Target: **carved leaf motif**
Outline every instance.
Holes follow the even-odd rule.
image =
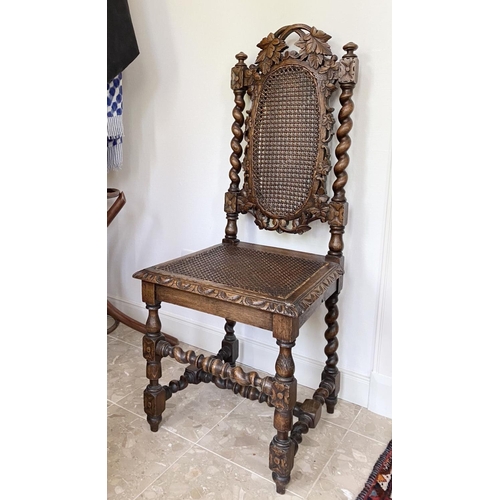
[[[253,94],[255,85],[263,78],[259,73],[256,65],[252,64],[245,72],[245,81],[248,87],[247,92],[252,98]]]
[[[327,130],[331,130],[333,127],[334,123],[334,119],[331,113],[326,113],[322,118],[322,124]]]
[[[315,289],[306,297],[301,301],[300,306],[303,311],[304,311],[318,299],[326,290],[339,276],[344,274],[344,272],[340,265],[334,263],[335,274],[331,275],[325,280]]]
[[[337,56],[333,55],[331,59],[325,61],[325,64],[319,69],[319,73],[323,74],[327,72],[327,77],[329,81],[334,80],[339,69],[339,65],[337,61]]]
[[[318,69],[318,68],[323,62],[323,55],[321,54],[317,54],[313,52],[314,53],[309,54],[308,59],[309,62],[313,68]]]
[[[326,99],[328,99],[332,93],[336,90],[336,88],[335,84],[330,81],[322,81],[321,84],[321,90],[324,95]]]
[[[305,59],[312,54],[321,55],[321,62],[323,59],[323,55],[327,55],[331,56],[332,54],[329,44],[327,43],[331,36],[313,27],[310,33],[305,33],[301,35],[300,40],[295,45],[301,48],[300,55],[303,59]]]
[[[308,210],[311,216],[318,218],[324,222],[326,219],[329,209],[329,207],[327,203],[329,198],[327,195],[314,195],[314,206]]]
[[[280,59],[280,52],[288,47],[285,42],[279,38],[276,38],[272,32],[267,37],[263,38],[261,42],[256,46],[262,49],[257,56],[256,62],[259,63],[263,74],[269,73],[273,63],[279,63]]]
[[[325,181],[324,180],[329,173],[331,169],[331,165],[329,161],[323,161],[323,162],[317,169],[316,177],[315,178],[321,181]]]
[[[319,208],[323,208],[328,201],[329,197],[325,194],[326,195],[315,195],[314,197],[315,201],[315,205]]]

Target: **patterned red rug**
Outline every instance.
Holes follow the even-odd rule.
[[[356,500],[388,500],[392,498],[392,439],[386,449],[381,455],[377,461],[362,491],[358,496]]]

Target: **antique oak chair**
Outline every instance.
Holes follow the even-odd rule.
[[[213,382],[218,387],[273,407],[276,433],[270,444],[269,465],[278,493],[284,493],[303,434],[318,424],[323,403],[328,413],[333,413],[339,391],[337,302],[343,279],[343,235],[347,217],[345,190],[352,123],[350,116],[353,110],[352,96],[358,74],[357,45],[350,42],[343,47],[346,52],[340,60],[331,51],[326,33],[303,24],[293,24],[270,34],[256,46],[261,49],[254,64],[247,67],[245,53],[239,53],[231,74],[231,87],[234,93],[230,186],[225,196],[226,228],[221,244],[136,272],[133,277],[142,280],[142,298],[149,312],[143,346],[148,384],[144,392],[144,408],[152,431],[158,431],[167,399],[190,384]],[[218,354],[207,357],[171,344],[162,334],[158,311],[162,301],[226,318],[225,336]],[[318,389],[304,402],[296,401],[297,388],[292,350],[301,327],[323,301],[326,305],[326,362]],[[241,242],[237,238],[237,220],[240,213],[251,213],[260,229],[299,234],[309,231],[311,222],[318,220],[329,225],[331,234],[327,256],[322,256]],[[238,357],[238,340],[233,332],[237,321],[271,331],[279,347],[274,376],[261,377],[254,371],[247,373],[234,364]],[[329,142],[334,134],[334,121],[329,99],[339,86],[341,90],[339,118],[332,194],[328,195],[327,176],[331,168]],[[161,386],[161,359],[168,356],[188,366],[180,379]],[[244,121],[245,93],[251,97],[252,107]],[[298,51],[289,49],[286,39],[293,34]],[[240,161],[243,139],[246,143],[243,164]],[[242,186],[240,176],[241,167],[244,171]]]

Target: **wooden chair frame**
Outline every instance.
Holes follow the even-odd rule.
[[[261,50],[254,64],[247,67],[245,53],[236,54],[237,62],[231,73],[231,87],[234,93],[230,186],[225,196],[226,228],[222,244],[135,273],[134,277],[142,280],[142,297],[149,312],[143,342],[143,353],[147,363],[146,373],[149,383],[144,392],[144,408],[152,431],[158,430],[167,399],[190,384],[211,383],[249,399],[264,402],[275,409],[274,422],[276,433],[270,444],[269,465],[278,493],[284,493],[303,434],[318,424],[324,403],[328,413],[333,413],[340,386],[340,374],[337,366],[338,300],[343,278],[343,235],[347,217],[345,190],[352,123],[350,116],[353,110],[352,96],[358,73],[357,45],[350,42],[343,47],[346,52],[340,60],[331,51],[327,42],[331,37],[320,30],[303,24],[286,26],[264,38],[258,45]],[[259,141],[266,123],[263,118],[267,104],[260,104],[272,78],[288,78],[291,71],[307,82],[314,81],[315,102],[312,116],[318,116],[317,127],[303,129],[315,138],[311,145],[315,160],[311,181],[305,183],[304,193],[296,206],[284,203],[273,204],[272,197],[265,195],[264,181],[258,179],[266,167],[260,159]],[[230,267],[232,251],[239,258],[246,255],[247,263],[267,259],[284,269],[293,261],[312,268],[311,275],[299,285],[291,287],[289,295],[243,288],[200,275],[189,275],[184,269],[186,263],[193,263],[209,255],[220,255]],[[220,351],[215,355],[206,357],[191,350],[185,351],[169,342],[161,332],[161,324],[158,313],[161,302],[167,302],[226,318],[225,334]],[[292,350],[300,328],[323,301],[326,306],[326,361],[319,386],[310,399],[298,403]],[[326,257],[240,242],[237,237],[237,221],[240,213],[251,213],[260,229],[300,234],[310,229],[310,223],[316,220],[329,223],[331,236]],[[279,347],[275,376],[260,377],[256,371],[246,373],[236,365],[239,349],[234,330],[236,320],[271,331]],[[327,192],[326,179],[331,168],[329,142],[334,134],[334,121],[328,99],[339,86],[341,90],[335,166],[331,198]],[[162,357],[169,357],[188,365],[183,376],[167,385],[160,384]],[[295,44],[301,51],[289,50],[285,39],[293,33],[300,38]],[[253,105],[244,124],[245,92],[251,97]],[[246,141],[244,164],[240,160],[243,153],[242,142]],[[244,168],[243,185],[239,174]]]

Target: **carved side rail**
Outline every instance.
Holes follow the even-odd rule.
[[[197,385],[201,382],[208,383],[213,383],[218,388],[230,390],[234,393],[250,400],[265,403],[269,406],[273,407],[270,396],[262,392],[255,387],[251,386],[243,386],[229,379],[223,379],[219,376],[213,375],[193,366],[189,366],[179,380],[171,380],[168,385],[163,385],[166,395],[166,400],[170,399],[172,395],[182,390],[186,389],[189,385],[193,384]]]
[[[232,367],[229,362],[224,362],[216,356],[205,357],[203,354],[197,355],[195,351],[191,350],[185,351],[178,346],[174,346],[167,342],[160,340],[156,346],[156,354],[162,357],[170,357],[181,363],[190,365],[223,380],[228,379],[241,386],[251,386],[257,388],[269,396],[272,392],[274,377],[267,377],[261,378],[258,373],[254,371],[247,373],[240,367]]]
[[[307,434],[309,430],[310,426],[306,422],[299,420],[293,425],[290,437],[295,447],[294,451],[294,455],[296,455],[300,444],[302,441],[302,434]]]
[[[273,385],[276,381],[274,377],[261,377],[254,371],[247,373],[240,367],[232,367],[230,363],[224,362],[216,356],[206,357],[202,354],[198,355],[192,350],[185,351],[178,346],[174,346],[165,341],[159,340],[156,349],[156,354],[162,357],[170,357],[181,363],[190,365],[179,380],[170,381],[168,385],[163,386],[167,400],[176,392],[186,389],[190,384],[209,383],[214,383],[218,388],[230,390],[234,393],[250,400],[264,403],[273,408]],[[313,399],[307,399],[303,402],[297,402],[294,406],[293,415],[299,419],[292,427],[290,437],[294,445],[294,456],[297,452],[299,445],[302,441],[302,435],[307,433],[310,428],[315,428],[321,417],[321,408],[334,389],[335,384],[326,379],[321,382],[319,388],[313,393]]]
[[[252,386],[242,386],[234,382],[230,379],[222,379],[221,377],[213,376],[208,376],[212,378],[206,381],[215,384],[218,388],[232,390],[233,393],[253,401],[257,401],[260,403],[266,403],[268,406],[273,407],[273,404],[271,402],[271,397],[263,392]]]
[[[332,379],[324,378],[321,382],[318,388],[314,393],[312,399],[307,399],[302,403],[298,402],[295,404],[293,414],[299,420],[292,426],[291,438],[295,445],[295,454],[297,453],[298,447],[302,440],[302,435],[308,432],[309,428],[315,428],[321,417],[322,406],[327,402],[327,398],[330,398],[335,389],[335,383]]]
[[[198,384],[201,382],[210,382],[212,378],[211,375],[193,367],[189,366],[186,369],[184,373],[179,380],[174,380],[170,381],[168,385],[164,385],[163,388],[165,391],[167,401],[174,393],[183,390],[192,384]]]

